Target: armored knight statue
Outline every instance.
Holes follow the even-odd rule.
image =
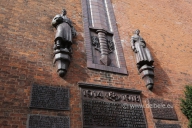
[[[76,36],[76,31],[73,26],[71,20],[66,16],[67,12],[64,8],[62,11],[62,14],[59,14],[54,17],[52,21],[52,26],[56,28],[56,33],[54,42],[54,64],[56,64],[58,69],[57,71],[60,77],[62,77],[66,74],[68,66],[69,66],[71,59],[71,55],[72,51],[71,48],[72,42],[72,38]]]
[[[142,79],[144,79],[146,83],[147,88],[151,90],[153,87],[153,80],[154,76],[153,67],[154,69],[153,63],[154,61],[149,50],[146,46],[146,43],[143,38],[139,35],[140,31],[140,30],[137,29],[135,32],[135,33],[131,38],[131,47],[132,49],[135,53],[137,63],[137,67],[139,71],[142,75]]]

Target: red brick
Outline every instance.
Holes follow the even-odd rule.
[[[183,128],[187,127],[188,120],[182,113],[180,109],[180,98],[184,96],[184,85],[192,83],[192,74],[191,65],[192,47],[191,43],[192,39],[191,32],[192,31],[191,2],[186,0],[166,0],[162,1],[148,0],[112,0],[118,28],[129,75],[123,75],[101,71],[88,69],[86,63],[86,58],[82,17],[81,4],[81,0],[69,0],[53,2],[45,0],[37,1],[13,1],[1,0],[0,5],[0,56],[0,127],[5,128],[26,128],[27,114],[62,115],[68,115],[71,119],[71,128],[81,128],[82,124],[80,91],[77,82],[83,82],[107,85],[118,87],[123,87],[128,89],[133,88],[143,91],[142,94],[143,105],[147,104],[144,101],[151,97],[167,99],[173,102],[179,119],[179,123]],[[73,21],[78,34],[73,45],[73,57],[67,74],[63,80],[57,75],[56,70],[52,63],[53,50],[52,50],[55,32],[55,30],[51,25],[51,21],[54,16],[61,12],[62,8],[66,8],[68,12],[68,17]],[[70,111],[61,111],[29,109],[31,86],[34,83],[45,85],[68,87],[70,90]],[[147,90],[143,81],[139,75],[135,63],[136,62],[134,54],[130,46],[130,38],[136,28],[141,29],[141,35],[145,40],[154,58],[155,74],[155,83],[153,93]],[[144,110],[146,114],[148,128],[154,128],[154,121],[148,108]]]

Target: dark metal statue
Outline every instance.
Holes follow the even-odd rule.
[[[54,17],[52,21],[52,26],[54,26],[57,30],[55,37],[55,47],[54,47],[55,49],[66,48],[66,50],[70,50],[71,49],[72,41],[72,37],[75,37],[76,36],[76,32],[72,24],[72,23],[68,17],[67,19],[66,13],[67,15],[67,11],[64,8],[62,11],[62,14],[59,14]]]
[[[54,63],[56,63],[58,69],[57,71],[59,75],[59,76],[63,77],[66,73],[71,60],[71,55],[72,51],[71,48],[72,42],[72,38],[76,36],[76,31],[73,26],[71,20],[66,16],[67,12],[64,8],[62,11],[62,14],[59,14],[54,17],[52,21],[52,27],[53,25],[56,29],[57,30],[56,33],[54,43],[55,41],[54,48]]]
[[[135,32],[135,34],[131,37],[131,41],[132,49],[135,53],[136,54],[137,66],[139,70],[143,65],[148,64],[146,65],[150,65],[152,66],[154,61],[151,55],[149,50],[146,46],[146,43],[143,38],[139,35],[140,32],[141,31],[137,29]]]
[[[142,79],[144,79],[146,83],[147,88],[151,90],[152,90],[154,84],[153,83],[154,74],[153,67],[154,69],[153,63],[154,61],[149,50],[146,46],[146,43],[143,38],[139,35],[140,31],[140,30],[137,29],[135,32],[135,33],[131,38],[131,46],[133,51],[135,52],[137,64],[137,67],[139,71],[142,75]]]

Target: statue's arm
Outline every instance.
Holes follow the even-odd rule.
[[[54,26],[56,25],[56,22],[55,18],[53,18],[51,23],[53,27]]]
[[[144,49],[146,47],[146,43],[144,39],[141,37],[141,41],[142,41]]]
[[[72,35],[74,38],[77,34],[75,29],[71,21],[70,20],[71,27]]]
[[[73,37],[77,36],[77,33],[74,27],[72,25],[71,29]]]
[[[134,37],[131,37],[131,47],[134,52],[136,52],[135,44]]]
[[[146,47],[146,43],[144,39],[144,47]]]

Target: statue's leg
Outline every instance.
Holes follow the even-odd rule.
[[[69,51],[71,48],[72,43],[70,42],[65,42],[65,49],[66,47]]]
[[[55,43],[56,47],[56,49],[60,49],[61,47],[61,40],[59,39],[57,39]]]
[[[57,39],[55,42],[55,48],[57,49],[64,48],[62,39]]]

